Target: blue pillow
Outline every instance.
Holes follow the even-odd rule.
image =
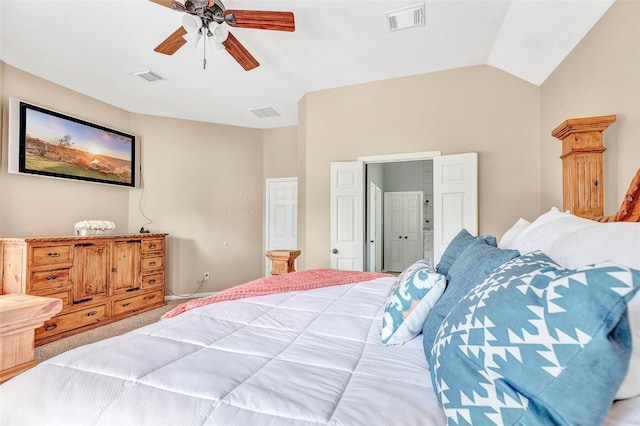
[[[432,345],[438,330],[444,319],[457,303],[470,291],[479,284],[494,270],[506,262],[518,256],[519,252],[515,250],[503,250],[474,239],[457,258],[451,266],[447,277],[448,284],[444,293],[427,317],[423,327],[423,343],[427,359],[429,359]]]
[[[608,261],[576,270],[562,269],[540,252],[535,252],[506,263],[472,291],[454,307],[438,331],[432,350],[431,374],[433,386],[444,408],[449,425],[483,425],[506,424],[543,425],[599,425],[606,415],[625,376],[632,348],[626,305],[640,288],[640,272]]]
[[[445,290],[446,282],[445,277],[437,273],[432,269],[430,260],[424,259],[416,262],[401,273],[397,278],[389,294],[382,320],[382,328],[381,332],[382,344],[391,345],[401,344],[414,338],[420,334],[424,322],[429,312]]]
[[[436,272],[441,274],[447,276],[449,269],[458,257],[469,245],[475,241],[479,241],[495,247],[497,246],[496,238],[490,235],[473,237],[464,227],[450,242],[442,255],[440,261],[436,267]]]

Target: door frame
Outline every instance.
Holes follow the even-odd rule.
[[[368,249],[368,269],[372,272],[381,272],[383,259],[382,252],[384,245],[379,239],[384,235],[382,227],[383,201],[383,194],[382,190],[375,182],[371,181],[369,191],[369,197],[367,201],[367,207],[368,209],[366,218],[368,219],[368,234],[366,239],[369,244],[364,246]]]
[[[357,157],[357,161],[364,163],[362,164],[365,169],[367,164],[382,163],[393,163],[415,161],[433,160],[434,158],[442,155],[441,151],[427,151],[423,152],[391,154]],[[365,189],[364,190],[365,194],[363,194],[364,200],[368,199],[367,194],[366,194],[368,186],[364,185]],[[364,227],[367,228],[368,222],[368,216],[364,218]],[[370,266],[368,261],[364,269],[370,271]],[[366,241],[363,241],[363,247],[366,247]],[[379,236],[377,240],[381,240]]]

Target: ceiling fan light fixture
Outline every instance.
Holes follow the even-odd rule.
[[[224,45],[217,41],[212,37],[208,37],[206,41],[209,49],[210,53],[214,53],[218,51],[223,50],[225,49]]]
[[[215,23],[211,23],[209,27],[210,30],[212,30],[214,40],[219,43],[226,41],[229,35],[229,31],[227,27],[224,25]],[[211,26],[215,26],[212,29]]]
[[[197,32],[192,34],[190,33],[185,34],[183,37],[187,42],[187,43],[191,45],[195,48],[197,48],[199,42],[202,36],[200,32]]]
[[[199,33],[202,26],[202,20],[198,16],[189,14],[184,14],[182,18],[182,27],[186,30],[188,34],[192,34]]]

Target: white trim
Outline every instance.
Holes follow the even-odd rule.
[[[183,299],[200,298],[209,296],[219,293],[217,292],[209,292],[205,293],[196,293],[189,295],[165,295],[165,301],[168,300],[178,300]]]
[[[441,151],[429,151],[427,152],[404,153],[400,154],[391,154],[371,156],[358,157],[357,161],[368,163],[400,162],[405,161],[417,161],[433,159],[435,157],[441,156]]]

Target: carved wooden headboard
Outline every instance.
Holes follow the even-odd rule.
[[[568,210],[575,215],[604,222],[617,221],[625,221],[640,222],[640,168],[632,181],[618,212],[611,216],[604,216],[604,206],[603,165],[602,156],[605,149],[602,142],[602,132],[608,128],[616,119],[615,115],[568,119],[555,128],[551,134],[562,141],[562,152],[561,157],[563,165],[563,210]]]

